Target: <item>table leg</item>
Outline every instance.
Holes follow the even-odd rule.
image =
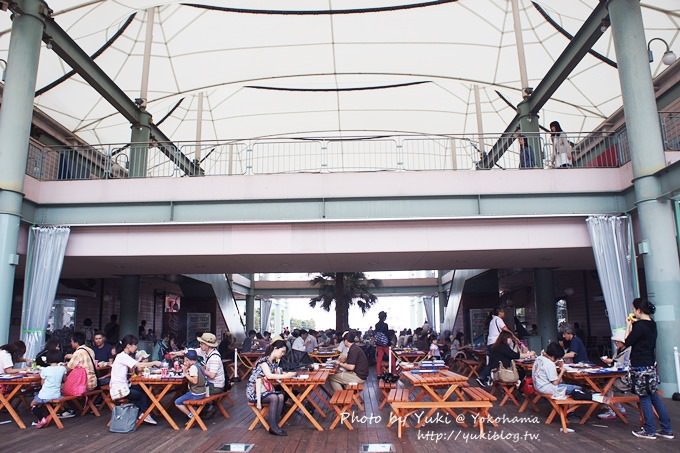
[[[316,421],[303,405],[303,402],[317,384],[309,384],[305,389],[298,399],[289,386],[282,382],[281,386],[290,397],[294,404],[280,421],[279,426],[283,427],[285,423],[292,415],[296,408],[299,408],[302,412],[318,431],[324,431],[320,424]]]
[[[607,382],[603,388],[600,388],[594,380],[586,376],[585,381],[592,389],[602,394],[603,396],[610,390],[617,378],[618,377],[613,377],[609,378]],[[598,408],[599,404],[592,404],[588,409],[583,417],[584,423],[591,417],[594,411]]]
[[[19,427],[21,429],[26,429],[26,427],[22,420],[11,404],[10,404],[12,400],[21,389],[25,385],[21,384],[8,384],[14,387],[6,397],[0,393],[0,411],[4,408],[7,410],[11,417]]]
[[[162,405],[161,402],[163,398],[175,385],[171,383],[167,383],[158,395],[155,395],[151,389],[146,383],[140,382],[139,385],[149,398],[151,402],[150,406],[143,415],[137,422],[137,428],[141,425],[146,417],[156,408],[174,430],[179,430],[178,426],[170,416]]]

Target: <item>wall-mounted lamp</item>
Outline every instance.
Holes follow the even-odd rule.
[[[5,74],[7,66],[7,61],[3,59],[0,59],[0,63],[2,64],[2,77],[1,79],[3,83],[5,80]]]
[[[670,50],[669,44],[665,40],[661,38],[652,38],[648,43],[648,57],[650,63],[654,61],[653,53],[651,49],[651,43],[656,40],[660,41],[664,43],[666,47],[666,49],[662,57],[662,62],[666,65],[670,65],[675,62],[676,58],[677,58],[674,52]]]

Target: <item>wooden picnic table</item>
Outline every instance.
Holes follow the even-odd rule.
[[[288,395],[294,403],[280,421],[279,426],[283,427],[289,418],[292,416],[296,409],[299,409],[318,431],[323,431],[323,427],[318,422],[309,412],[304,405],[305,400],[309,399],[315,410],[325,419],[326,414],[315,400],[309,397],[313,394],[317,397],[322,404],[328,405],[325,398],[318,387],[324,385],[328,378],[330,373],[328,370],[317,370],[319,371],[299,372],[295,378],[282,379],[279,382],[282,388]],[[305,379],[299,376],[307,376]]]
[[[428,353],[424,351],[415,350],[413,351],[396,351],[393,349],[393,353],[398,360],[414,363],[419,362],[425,358]]]
[[[455,393],[459,400],[464,400],[463,394],[459,390],[460,385],[467,385],[467,377],[450,371],[445,369],[433,372],[421,373],[415,370],[403,372],[401,378],[411,384],[414,388],[414,392],[420,390],[419,394],[415,394],[415,401],[421,401],[424,397],[429,396],[432,402],[444,402],[449,400]],[[418,428],[422,427],[425,422],[436,410],[441,409],[452,415],[455,419],[457,415],[451,408],[439,407],[432,407],[425,417],[421,418]],[[442,395],[436,390],[440,388],[445,388]]]
[[[247,379],[249,375],[252,371],[254,367],[256,362],[264,355],[264,351],[239,352],[239,350],[238,354],[240,365],[241,370],[240,379],[243,380]]]
[[[336,359],[340,356],[340,352],[336,350],[331,351],[314,351],[308,354],[312,359],[319,363],[325,363],[329,359]]]
[[[591,367],[598,370],[598,372],[589,372],[577,370],[570,371],[569,367],[565,373],[565,378],[574,383],[588,388],[595,393],[599,393],[604,396],[610,391],[617,379],[627,375],[626,371],[621,371],[598,367]],[[607,399],[607,402],[618,418],[627,424],[627,419],[617,406],[617,396],[615,395]],[[587,421],[598,406],[594,405],[589,408],[584,417]],[[622,398],[622,401],[628,401],[628,398]],[[607,372],[602,372],[605,370],[610,370]]]
[[[156,408],[174,430],[179,430],[179,427],[168,413],[166,409],[162,404],[163,398],[174,388],[181,386],[186,386],[187,381],[182,377],[171,377],[163,378],[158,375],[153,375],[147,378],[142,376],[133,376],[131,379],[131,385],[138,385],[150,399],[151,403],[146,411],[137,422],[137,428],[141,425],[146,417]]]
[[[40,376],[36,374],[17,374],[17,376],[10,379],[0,379],[0,383],[8,386],[12,389],[4,396],[0,391],[0,412],[4,409],[6,409],[10,416],[20,429],[26,429],[26,426],[11,404],[12,400],[20,395],[21,390],[26,387],[32,386],[41,382]]]

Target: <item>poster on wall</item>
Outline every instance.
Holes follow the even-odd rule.
[[[486,345],[486,333],[487,329],[486,322],[490,309],[469,309],[471,336],[473,345],[478,346],[482,346]]]
[[[180,307],[181,297],[175,294],[167,294],[165,297],[165,313],[176,313],[180,311]]]
[[[210,332],[211,328],[211,313],[187,313],[187,330],[186,328],[187,336],[187,344],[193,340],[198,336],[197,333],[201,334],[205,332]]]

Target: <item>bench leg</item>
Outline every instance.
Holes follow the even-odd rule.
[[[350,422],[346,418],[343,421],[342,418],[343,413],[347,413],[351,411],[352,402],[348,404],[345,404],[341,407],[337,405],[333,405],[333,408],[336,413],[336,416],[329,428],[329,430],[334,430],[338,423],[342,420],[344,425],[351,431],[353,427]]]
[[[192,415],[191,419],[187,422],[185,426],[185,430],[189,430],[196,422],[203,431],[208,431],[206,426],[200,417],[200,413],[202,412],[205,407],[204,405],[199,406],[197,411],[193,405],[186,405]]]
[[[271,428],[265,418],[269,410],[269,406],[263,406],[262,412],[255,407],[250,406],[256,417],[250,425],[248,431],[254,430],[258,423],[262,424],[263,428],[268,431]]]
[[[230,416],[228,412],[224,407],[222,403],[222,400],[219,400],[214,403],[215,405],[223,416],[226,419],[230,418]]]
[[[58,413],[64,403],[60,402],[53,405],[47,402],[45,405],[48,410],[50,414],[50,418],[45,426],[49,426],[50,422],[54,422],[58,429],[63,429],[64,428],[63,424],[59,418]]]

